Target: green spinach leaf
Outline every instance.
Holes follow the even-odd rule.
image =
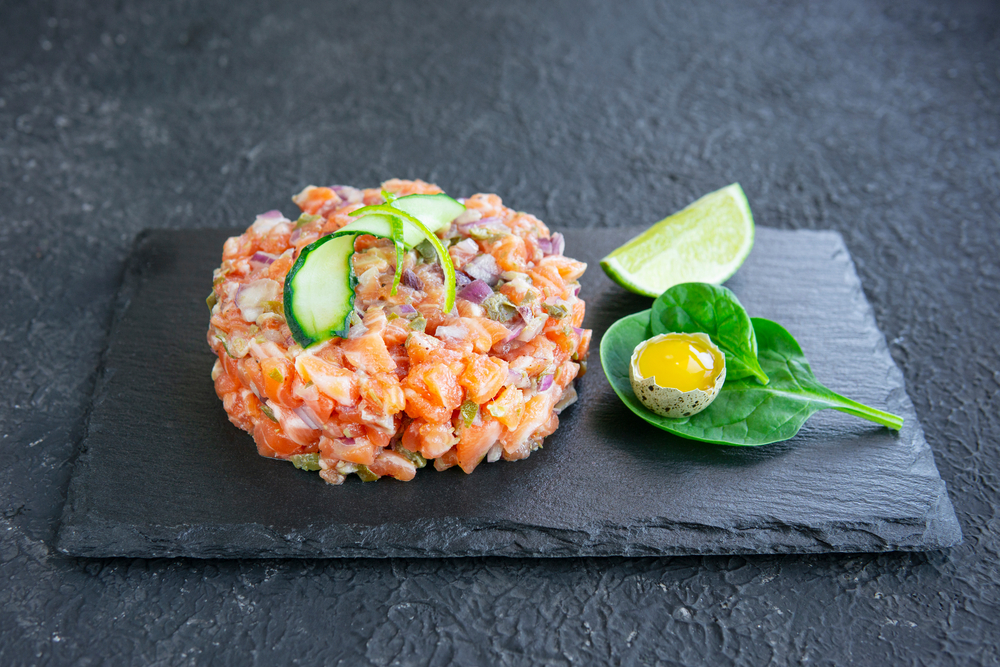
[[[653,336],[668,333],[706,333],[726,355],[726,382],[752,377],[766,385],[769,379],[758,361],[758,347],[753,326],[745,310],[733,292],[726,288],[705,283],[683,283],[670,288],[656,299],[652,307],[650,326]]]
[[[898,430],[902,424],[902,418],[861,404],[832,392],[817,381],[797,342],[787,331],[775,322],[759,318],[751,319],[756,336],[760,365],[771,381],[762,386],[752,378],[726,382],[715,401],[703,411],[690,417],[673,419],[659,416],[646,408],[634,394],[629,379],[629,363],[634,347],[651,335],[651,311],[647,310],[618,320],[605,334],[601,342],[601,357],[605,372],[614,390],[626,405],[641,418],[653,425],[682,437],[719,444],[752,446],[768,444],[792,438],[812,414],[823,409],[836,409]]]

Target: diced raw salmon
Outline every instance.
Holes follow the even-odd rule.
[[[296,359],[295,368],[306,382],[312,382],[317,388],[321,392],[341,405],[352,405],[358,402],[359,396],[358,383],[356,374],[346,369],[307,354],[301,354]]]
[[[460,378],[459,382],[467,391],[468,400],[481,404],[493,398],[503,386],[508,377],[508,366],[505,360],[483,354],[473,355]]]
[[[270,400],[285,406],[294,407],[301,405],[302,400],[293,394],[293,388],[295,377],[294,363],[285,358],[268,357],[260,363],[260,369],[262,374],[264,386],[264,392]]]
[[[507,386],[498,394],[494,400],[487,404],[486,409],[495,419],[508,429],[515,429],[523,417],[525,404],[522,391],[514,386]]]
[[[418,365],[412,368],[402,384],[406,401],[406,412],[412,418],[423,418],[428,421],[441,423],[449,419],[452,412],[460,406],[462,399],[462,390],[454,374],[447,364],[432,362]]]
[[[263,456],[271,458],[285,458],[293,454],[299,449],[299,445],[284,435],[278,426],[270,418],[265,417],[257,420],[253,434],[259,453]]]
[[[373,332],[357,338],[345,340],[342,346],[346,360],[355,368],[370,373],[378,373],[392,371],[396,368],[395,362],[389,353],[384,340],[379,334]]]
[[[380,476],[390,476],[401,481],[411,481],[415,476],[416,472],[416,468],[410,460],[395,451],[389,450],[383,450],[377,456],[375,461],[367,467],[373,473]]]
[[[497,441],[503,430],[502,425],[497,421],[489,417],[482,417],[481,422],[463,427],[459,430],[459,441],[456,446],[458,464],[467,475],[474,470],[485,456],[488,451]]]
[[[502,445],[506,451],[514,451],[529,439],[536,429],[542,426],[552,415],[553,397],[548,394],[537,394],[527,401],[522,419],[516,428],[504,434],[502,438]]]
[[[358,383],[360,395],[373,412],[385,415],[395,414],[403,410],[406,402],[405,395],[399,382],[394,374],[388,373],[380,373],[370,376],[366,375],[360,378]]]
[[[319,439],[319,450],[323,458],[345,461],[365,465],[371,465],[375,460],[376,450],[374,445],[371,441],[364,437],[345,439],[334,439],[324,436]]]

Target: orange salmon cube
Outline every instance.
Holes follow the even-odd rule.
[[[508,364],[504,360],[481,354],[474,356],[459,379],[459,383],[466,388],[468,399],[481,404],[493,398],[503,386],[507,378],[508,372]]]

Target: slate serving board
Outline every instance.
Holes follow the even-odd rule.
[[[589,304],[585,326],[595,329],[590,371],[579,383],[580,401],[564,413],[561,428],[525,462],[484,464],[469,477],[456,468],[441,473],[425,468],[410,484],[387,480],[367,485],[353,478],[340,487],[327,486],[317,475],[257,456],[251,437],[229,424],[208,375],[214,360],[204,340],[208,317],[204,302],[228,232],[223,230],[150,231],[140,235],[125,274],[116,317],[59,530],[57,549],[72,556],[185,557],[442,557],[490,555],[530,557],[932,550],[959,544],[962,534],[923,433],[839,233],[757,228],[757,245],[742,269],[729,283],[752,315],[777,320],[798,338],[819,380],[838,392],[906,418],[899,434],[831,410],[815,415],[792,441],[757,448],[724,447],[682,440],[643,423],[617,400],[599,367],[599,336],[615,319],[649,306],[650,300],[626,292],[604,277],[597,260],[640,229],[579,230],[568,233],[567,253],[590,263],[582,294]]]

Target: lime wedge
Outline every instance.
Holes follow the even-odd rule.
[[[628,290],[655,298],[674,285],[687,282],[700,282],[720,284],[733,275],[748,255],[753,245],[754,225],[751,211],[744,192],[738,183],[734,183],[701,198],[682,210],[659,222],[601,260],[601,265],[610,278]]]

